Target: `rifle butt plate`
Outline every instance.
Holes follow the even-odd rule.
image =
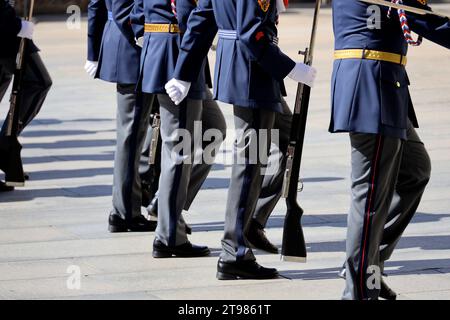
[[[24,187],[25,185],[25,183],[23,182],[15,182],[7,181],[5,182],[6,186],[11,187]]]
[[[281,257],[281,261],[288,262],[305,263],[307,262],[307,257],[288,256],[286,256],[282,255]]]

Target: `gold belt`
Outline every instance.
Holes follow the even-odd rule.
[[[333,57],[337,60],[342,59],[364,59],[382,61],[394,63],[399,64],[406,66],[407,62],[407,57],[402,55],[391,53],[379,51],[372,50],[354,49],[348,50],[336,50]]]
[[[146,22],[144,29],[146,33],[180,33],[179,25],[175,24],[147,24]]]

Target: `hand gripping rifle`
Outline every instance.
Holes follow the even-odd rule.
[[[18,140],[19,120],[23,80],[25,68],[25,56],[29,40],[22,37],[20,44],[16,60],[16,66],[10,100],[10,106],[6,131],[6,136],[1,138],[2,141],[0,142],[3,155],[1,157],[1,168],[5,173],[5,181],[7,186],[23,186],[25,182],[22,162],[21,157],[21,150],[22,148]],[[24,0],[24,19],[28,21],[32,19],[34,7],[34,0]]]
[[[311,89],[309,86],[299,83],[297,93],[291,131],[290,140],[287,152],[287,160],[282,193],[283,197],[286,198],[287,207],[287,211],[285,219],[282,246],[282,260],[287,261],[306,262],[307,252],[301,221],[303,210],[300,206],[297,201],[298,186],[307,118]],[[304,57],[304,63],[310,66],[312,65],[318,19],[321,6],[321,0],[316,0],[315,10],[310,45],[304,52],[300,52]]]

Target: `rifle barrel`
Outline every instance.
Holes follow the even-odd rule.
[[[320,10],[321,8],[321,1],[316,1],[314,18],[313,23],[312,31],[310,40],[310,44],[307,53],[307,64],[311,66],[313,61],[313,55],[315,47],[316,41],[316,36],[318,24]]]

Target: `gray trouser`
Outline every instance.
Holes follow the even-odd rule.
[[[158,226],[156,232],[156,237],[167,246],[176,246],[184,244],[188,241],[186,233],[185,223],[181,215],[184,208],[188,209],[209,173],[213,163],[194,160],[194,155],[198,148],[203,148],[207,145],[217,152],[225,135],[226,127],[223,115],[216,102],[209,100],[204,101],[187,99],[178,106],[174,105],[167,95],[158,95],[160,107],[162,148],[161,153],[161,174],[158,195]],[[201,121],[202,131],[198,132],[201,136],[207,129],[217,129],[218,138],[209,143],[199,141],[200,145],[193,139],[188,140],[182,134],[187,134],[194,139],[194,129]],[[215,156],[214,150],[210,155]]]
[[[270,138],[275,119],[275,113],[264,109],[253,109],[234,106],[234,117],[235,127],[237,134],[236,140],[233,146],[233,154],[234,158],[233,163],[231,180],[228,195],[226,211],[224,236],[222,240],[222,247],[221,260],[228,262],[232,262],[242,260],[255,260],[254,256],[245,235],[246,228],[255,210],[256,204],[260,195],[263,179],[262,170],[262,164],[266,162],[269,154]],[[266,134],[267,139],[260,134],[260,129],[266,129],[270,131]],[[255,148],[258,154],[255,156]]]
[[[282,188],[284,177],[284,173],[286,166],[286,154],[289,143],[292,119],[292,113],[284,98],[282,101],[283,113],[275,113],[274,130],[278,130],[279,137],[278,141],[272,141],[270,150],[270,154],[268,167],[278,168],[275,172],[269,173],[264,176],[260,194],[253,217],[261,226],[265,227],[270,216],[281,197]]]
[[[143,104],[141,95],[135,92],[136,84],[117,84],[117,140],[114,164],[113,203],[113,208],[112,213],[120,215],[124,219],[129,219],[141,215],[141,183],[139,175],[139,161],[149,119],[148,120],[151,109]]]
[[[431,167],[429,156],[414,128],[409,123],[406,141],[395,138],[379,135],[351,133],[350,138],[352,149],[352,200],[350,212],[348,218],[346,276],[346,287],[342,299],[377,299],[379,295],[379,283],[385,262],[391,255],[402,234],[416,212],[422,196],[430,177]]]
[[[202,136],[208,129],[216,129],[220,131],[224,141],[226,137],[226,132],[227,128],[224,116],[220,110],[217,103],[213,98],[211,90],[207,89],[206,94],[206,98],[202,103]],[[194,163],[191,176],[189,189],[184,210],[189,210],[191,205],[202,185],[211,168],[211,166],[203,162],[199,163]],[[151,124],[148,128],[141,156],[140,167],[140,173],[141,177],[146,177],[152,174],[152,166],[160,166],[161,159],[159,159],[159,164],[149,165],[148,160],[149,152],[153,131]],[[220,147],[220,141],[203,141],[203,150],[207,147],[212,149],[212,154],[215,155],[215,151]],[[157,167],[157,172],[160,172]]]

